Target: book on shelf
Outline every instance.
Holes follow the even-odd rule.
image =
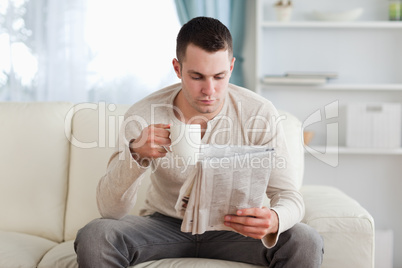
[[[306,72],[294,71],[290,71],[282,75],[267,75],[263,77],[263,82],[267,84],[286,85],[322,85],[326,83],[330,79],[334,79],[338,77],[338,73],[334,72]]]
[[[336,72],[311,72],[293,71],[288,71],[290,72],[286,72],[285,75],[286,77],[305,78],[319,78],[334,79],[338,78],[338,73]]]
[[[264,76],[263,78],[263,82],[267,84],[288,85],[322,85],[326,83],[328,79],[324,78],[300,78],[296,77],[280,76]]]

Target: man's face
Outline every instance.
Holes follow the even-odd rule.
[[[227,93],[229,80],[233,69],[235,58],[229,59],[228,50],[222,50],[215,52],[207,52],[191,43],[187,48],[184,60],[181,64],[175,59],[173,61],[174,68],[178,78],[182,80],[182,98],[181,107],[179,107],[185,116],[192,116],[203,115],[209,117],[218,114],[223,105]]]

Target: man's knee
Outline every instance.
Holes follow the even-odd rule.
[[[99,235],[100,235],[99,231],[102,231],[103,219],[96,219],[87,224],[77,232],[76,239],[74,245],[76,252],[77,250],[78,245],[80,246],[80,250],[85,250],[85,249],[84,245],[91,246],[92,243],[95,243],[92,241],[96,238],[99,239]]]
[[[307,245],[322,249],[323,247],[323,240],[321,236],[315,229],[308,225],[304,224],[296,224],[295,227],[297,238],[303,241],[303,245]]]
[[[108,244],[113,244],[113,241],[116,237],[117,239],[116,226],[119,221],[110,219],[95,219],[78,231],[76,239],[74,245],[75,250],[77,254],[80,252],[84,254],[89,252],[93,252],[97,248],[102,248]]]
[[[319,233],[312,227],[305,224],[299,223],[289,230],[285,232],[288,237],[290,243],[293,245],[292,248],[302,254],[306,259],[317,260],[321,265],[323,252],[324,250],[324,243],[323,239]]]

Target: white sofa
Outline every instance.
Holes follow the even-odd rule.
[[[93,219],[99,217],[95,199],[95,191],[98,180],[104,174],[109,157],[114,149],[115,140],[119,122],[127,109],[128,105],[82,104],[75,105],[68,103],[6,103],[0,103],[0,171],[0,268],[27,267],[77,267],[73,243],[77,230]],[[302,186],[301,190],[304,196],[306,207],[306,213],[303,221],[316,229],[323,236],[325,243],[325,252],[322,267],[363,268],[374,267],[374,221],[368,212],[350,197],[335,188],[320,186]],[[225,261],[201,259],[167,259],[140,264],[135,267],[254,267],[249,265]],[[295,117],[285,113],[288,118],[283,122],[290,147],[300,170],[299,185],[302,181],[304,156],[301,138],[301,124]],[[132,213],[137,213],[144,199],[147,181],[142,184],[137,204]]]

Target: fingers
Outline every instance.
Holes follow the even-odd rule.
[[[167,152],[166,147],[170,146],[171,142],[170,137],[169,139],[170,131],[169,133],[170,124],[153,124],[143,129],[140,135],[134,142],[130,144],[131,151],[137,154],[140,159],[145,158],[153,159],[165,156]]]
[[[263,238],[266,234],[270,233],[274,233],[278,231],[278,218],[275,212],[265,207],[261,208],[254,208],[242,209],[237,211],[236,215],[226,215],[224,219],[225,220],[224,224],[232,228],[236,231],[244,235],[258,239]]]
[[[261,207],[263,208],[251,208],[241,209],[237,211],[237,215],[240,216],[249,216],[253,217],[260,218],[270,217],[272,212],[271,210],[265,207]]]
[[[154,124],[153,126],[157,128],[165,129],[169,129],[171,125],[172,124]]]
[[[157,125],[152,125],[150,126],[151,130],[151,136],[150,138],[151,146],[161,153],[167,153],[168,151],[166,147],[170,146],[171,142],[170,137],[169,139],[170,132],[166,129],[170,129],[170,124],[155,124]],[[152,138],[152,134],[154,135]]]
[[[167,129],[170,129],[171,124],[157,124],[153,125],[150,125],[149,127],[153,132],[156,136],[166,138],[168,138],[170,134],[170,131]]]
[[[161,137],[159,136],[155,136],[154,138],[153,136],[153,141],[151,142],[152,146],[156,147],[154,148],[159,147],[166,146],[170,146],[171,142],[172,141],[168,138]]]
[[[227,215],[229,216],[225,216],[225,221],[227,221],[234,224],[239,224],[245,226],[253,226],[267,228],[269,227],[269,224],[267,220],[262,218],[257,218],[246,216],[235,216]]]
[[[170,124],[158,124],[154,125],[151,125],[142,130],[142,131],[140,135],[136,141],[135,146],[140,147],[141,147],[147,144],[151,147],[156,149],[161,146],[159,145],[165,146],[169,146],[171,142],[169,137],[170,133],[167,128],[170,128]]]
[[[268,232],[268,228],[263,228],[251,226],[247,226],[240,224],[230,222],[230,223],[225,222],[225,225],[230,227],[239,233],[240,233],[248,237],[251,237],[257,239],[262,239]]]
[[[158,146],[155,148],[159,153],[166,154],[167,152],[167,150],[162,146]]]

